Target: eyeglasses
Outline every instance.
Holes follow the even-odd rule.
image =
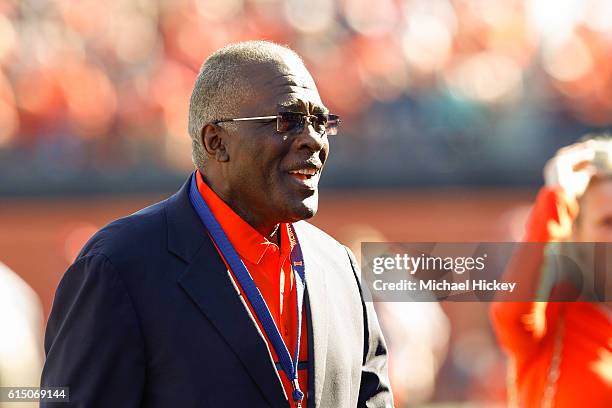
[[[255,121],[271,121],[276,120],[276,131],[279,133],[290,132],[294,132],[298,133],[303,131],[306,121],[313,126],[316,132],[320,134],[337,135],[340,119],[338,115],[323,113],[319,113],[310,115],[298,112],[280,112],[274,116],[251,117],[239,118],[228,118],[216,120],[211,123],[216,124],[226,122]]]

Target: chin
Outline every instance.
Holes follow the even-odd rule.
[[[313,195],[296,203],[292,206],[291,215],[291,222],[295,222],[311,218],[317,213],[318,207],[318,195],[316,191]]]

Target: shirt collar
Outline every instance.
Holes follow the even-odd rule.
[[[278,251],[278,246],[267,239],[243,219],[212,190],[205,182],[199,170],[197,170],[196,175],[197,185],[199,192],[209,207],[215,218],[240,256],[250,262],[258,265],[267,251]],[[289,255],[293,248],[294,242],[289,238],[288,223],[281,223],[279,229],[281,248],[280,255],[282,259]]]

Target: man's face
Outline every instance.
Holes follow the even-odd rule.
[[[594,179],[590,184],[581,200],[580,207],[580,218],[577,223],[576,227],[577,239],[583,242],[612,242],[612,179]]]
[[[329,151],[327,136],[317,133],[312,126],[307,125],[299,132],[276,133],[276,121],[268,122],[235,122],[226,127],[230,137],[227,146],[229,159],[223,166],[230,201],[244,207],[244,211],[254,215],[257,220],[264,223],[292,222],[312,217],[318,209],[318,181]],[[299,61],[288,58],[282,64],[267,63],[249,67],[247,71],[255,96],[242,103],[239,117],[271,116],[283,111],[299,112],[308,114],[328,112],[322,103],[314,82],[310,75]],[[300,170],[317,171],[314,175],[295,174]]]

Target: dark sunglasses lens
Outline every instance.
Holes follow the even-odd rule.
[[[311,124],[312,123],[314,128],[317,133],[322,134],[326,132],[327,128],[327,123],[329,118],[329,114],[317,114],[313,115],[313,120],[311,120]]]
[[[301,113],[291,112],[280,112],[277,117],[277,132],[283,132],[302,131],[305,121],[305,115]],[[337,135],[340,120],[338,116],[333,114],[317,114],[310,117],[310,121],[317,132],[321,134],[325,133],[328,135]]]
[[[299,129],[304,119],[304,115],[298,113],[288,112],[281,112],[277,117],[277,132],[288,132],[293,131]]]
[[[332,135],[332,136],[337,134],[340,122],[340,119],[338,115],[331,114],[327,114],[327,119],[325,123],[325,130],[327,134],[328,135]]]

